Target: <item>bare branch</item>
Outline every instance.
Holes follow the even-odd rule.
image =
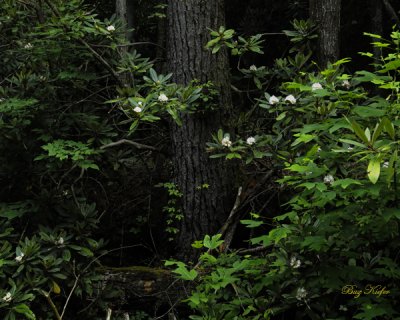
[[[101,146],[100,150],[101,149],[106,149],[106,148],[118,146],[122,144],[128,144],[133,146],[138,149],[142,150],[149,150],[158,152],[162,152],[160,150],[155,147],[143,144],[133,141],[125,139],[121,139],[121,140],[105,145]]]

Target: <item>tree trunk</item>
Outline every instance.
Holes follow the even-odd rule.
[[[126,35],[125,37],[128,42],[133,42],[133,36],[132,31],[128,30],[133,28],[133,22],[134,24],[133,17],[134,4],[133,0],[116,0],[116,14],[121,21],[123,21],[124,24],[127,30],[126,31]]]
[[[172,124],[172,139],[174,155],[174,165],[176,182],[182,194],[182,208],[184,215],[178,239],[178,257],[185,260],[193,259],[196,255],[191,245],[193,241],[203,239],[204,235],[216,233],[227,218],[235,193],[232,189],[231,180],[232,175],[225,161],[210,159],[205,150],[205,143],[212,140],[211,135],[222,127],[222,118],[230,108],[231,102],[228,58],[225,50],[213,54],[204,48],[206,44],[210,39],[208,28],[217,29],[224,24],[224,9],[222,0],[169,0],[168,11],[168,66],[173,75],[173,80],[180,84],[186,85],[192,80],[196,79],[203,83],[211,80],[219,91],[219,106],[217,110],[182,115],[183,125],[179,126]]]
[[[371,33],[381,35],[383,35],[383,13],[382,2],[380,1],[374,0],[370,0],[370,7],[371,27]],[[374,58],[379,61],[381,54],[381,49],[377,47],[374,47]]]
[[[318,43],[317,54],[319,65],[322,67],[326,67],[328,62],[335,62],[339,57],[339,44],[340,22],[341,0],[310,0],[310,19],[317,23],[319,36]]]

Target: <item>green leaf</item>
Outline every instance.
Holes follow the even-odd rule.
[[[301,143],[307,143],[313,140],[317,136],[310,134],[305,134],[299,133],[301,134],[296,134],[294,135],[299,137],[291,144],[291,146],[295,146]]]
[[[335,180],[332,184],[332,186],[339,186],[345,189],[349,186],[354,184],[358,185],[362,185],[362,182],[349,178],[345,178],[347,179],[343,179]]]
[[[367,171],[369,180],[374,184],[378,181],[380,174],[380,159],[376,158],[374,158],[370,160]]]
[[[210,238],[209,234],[205,236],[203,241],[204,247],[205,247],[212,250],[218,248],[224,241],[219,239],[222,237],[222,234],[216,234],[218,235],[214,235]]]
[[[195,242],[191,244],[192,247],[198,249],[202,248],[203,246],[203,241],[199,240],[195,240],[197,241],[193,241]]]
[[[373,107],[367,106],[356,106],[355,108],[354,106],[353,112],[354,112],[361,117],[367,118],[370,117],[381,117],[385,115],[386,114],[385,110],[379,109]]]
[[[190,281],[194,280],[197,276],[198,274],[196,270],[192,269],[193,270],[188,270],[185,265],[181,265],[176,269],[172,271],[177,274],[178,274],[178,277],[184,280]]]
[[[283,112],[277,116],[276,120],[278,121],[282,120],[286,117],[286,113],[288,112],[284,111],[286,112]]]
[[[26,318],[31,320],[35,320],[36,318],[34,314],[26,304],[19,304],[15,306],[14,305],[13,309],[16,313],[23,314]]]
[[[385,130],[394,141],[395,137],[395,132],[393,123],[387,118],[386,117],[382,119],[382,123],[384,123],[384,126]]]
[[[365,146],[365,145],[353,140],[347,139],[339,139],[340,142],[343,142],[348,144],[357,146],[363,148],[367,148],[367,146]]]
[[[384,127],[384,122],[382,121],[380,121],[380,123],[376,125],[374,132],[372,136],[371,142],[373,145],[381,133]]]
[[[241,159],[241,155],[238,153],[230,153],[226,155],[226,159],[235,159],[233,158]]]
[[[356,134],[362,141],[368,145],[369,145],[369,140],[365,134],[365,133],[361,128],[359,124],[354,120],[347,120],[349,121],[351,125],[353,130]]]
[[[240,220],[241,223],[245,225],[246,225],[247,228],[255,228],[260,226],[264,223],[262,221],[250,220]]]

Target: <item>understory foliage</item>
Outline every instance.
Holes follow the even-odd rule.
[[[126,50],[125,27],[114,18],[102,21],[84,1],[41,1],[37,4],[4,0],[0,4],[0,179],[0,319],[102,319],[113,301],[120,300],[121,292],[107,287],[101,270],[106,265],[128,265],[125,249],[138,243],[160,261],[161,257],[148,247],[155,246],[152,230],[158,227],[160,242],[175,241],[180,219],[186,219],[180,208],[181,191],[172,181],[168,149],[168,124],[174,120],[179,126],[182,113],[203,114],[215,108],[218,93],[212,83],[191,82],[186,88],[170,82],[171,74],[159,74],[154,62],[132,49]],[[190,307],[191,319],[400,319],[399,219],[400,215],[398,192],[400,104],[400,33],[394,29],[387,41],[378,35],[366,34],[381,52],[379,57],[367,52],[361,54],[372,59],[371,69],[345,74],[349,59],[342,59],[321,70],[312,62],[315,26],[311,21],[294,20],[293,29],[284,31],[293,45],[286,56],[275,60],[272,66],[242,66],[240,58],[249,53],[262,54],[263,36],[243,37],[224,27],[211,32],[212,40],[205,47],[215,53],[225,47],[238,62],[234,83],[236,91],[250,87],[246,109],[238,108],[229,131],[210,132],[209,157],[238,161],[242,172],[274,173],[274,185],[281,202],[278,212],[266,209],[250,211],[240,223],[251,230],[247,249],[224,251],[223,235],[208,235],[192,245],[203,251],[195,268],[180,261],[167,261],[179,279],[189,281],[192,289],[184,302]],[[133,137],[141,143],[130,141],[131,148],[114,149]],[[134,319],[150,318],[144,312],[132,313]],[[165,6],[160,6],[155,16],[163,19]],[[113,319],[122,319],[122,311],[114,313]],[[165,188],[168,198],[158,197]]]
[[[279,215],[271,216],[268,211],[251,214],[250,219],[240,221],[247,227],[262,230],[249,240],[249,249],[228,253],[217,253],[222,241],[213,247],[205,238],[202,244],[209,250],[200,256],[201,264],[191,270],[182,264],[174,271],[183,279],[194,281],[198,285],[186,301],[196,313],[191,319],[297,319],[400,319],[399,293],[399,221],[400,217],[398,175],[400,84],[398,80],[400,61],[400,33],[394,30],[387,41],[378,35],[366,34],[382,52],[378,60],[370,53],[361,53],[373,59],[374,71],[358,71],[353,74],[346,74],[343,67],[350,59],[343,59],[318,72],[296,72],[290,80],[279,83],[275,91],[268,90],[257,102],[258,117],[266,121],[275,120],[269,130],[250,137],[231,139],[228,133],[219,132],[210,147],[215,157],[238,158],[248,165],[258,158],[270,157],[274,170],[280,170],[282,176],[278,181],[284,193],[288,194]],[[253,77],[259,69],[252,67]]]

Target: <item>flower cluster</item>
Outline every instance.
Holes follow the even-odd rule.
[[[247,144],[249,145],[253,145],[256,141],[257,140],[253,137],[248,137],[246,141]]]
[[[302,300],[307,297],[307,292],[305,288],[301,287],[299,288],[298,289],[296,295],[296,299],[298,300]]]
[[[312,87],[312,91],[323,89],[323,88],[321,84],[317,82],[318,83],[313,83],[311,89]]]
[[[251,71],[257,71],[257,67],[255,65],[251,65],[249,69]]]
[[[298,101],[297,100],[293,95],[289,95],[283,100],[286,102],[290,102],[288,103],[294,104]],[[273,95],[269,98],[269,104],[273,105],[279,103],[280,99],[277,97]]]
[[[294,269],[296,269],[300,267],[301,265],[301,261],[295,257],[292,257],[290,261],[290,266]]]
[[[295,104],[297,100],[296,99],[293,95],[288,95],[285,99],[285,101],[287,101],[291,103],[291,104]]]
[[[222,139],[221,144],[226,147],[231,147],[232,145],[232,143],[229,136],[226,136]]]
[[[15,259],[17,262],[21,262],[22,261],[24,256],[25,256],[24,253],[21,252],[20,254],[15,257]]]
[[[348,80],[345,80],[341,83],[343,84],[341,85],[347,89],[349,89],[351,86],[350,82]]]
[[[6,292],[8,293],[1,299],[5,302],[10,302],[12,299],[12,294],[10,292]]]
[[[326,175],[324,178],[324,183],[328,184],[332,184],[334,182],[334,178],[333,176],[329,174],[330,175]]]
[[[269,104],[273,105],[279,103],[279,98],[275,97],[277,96],[272,95],[269,99]]]
[[[108,27],[107,25],[107,31],[111,32],[115,31],[115,27],[113,25],[109,25]]]
[[[389,168],[389,163],[390,162],[386,161],[382,164],[382,168]]]
[[[158,101],[162,102],[166,102],[170,99],[163,93],[158,96]]]

